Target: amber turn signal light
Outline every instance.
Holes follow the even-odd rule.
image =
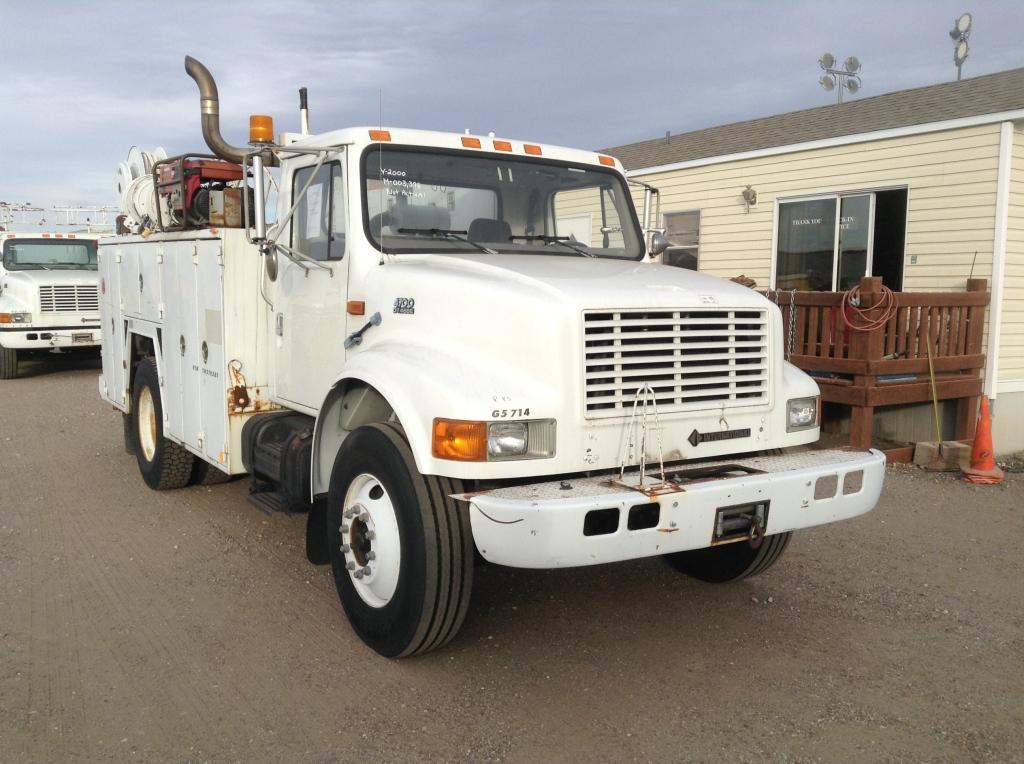
[[[437,458],[460,461],[487,461],[487,422],[441,419],[436,417],[433,421],[432,454]]]
[[[461,141],[463,146],[469,148],[481,148],[481,142],[479,138],[462,136]]]
[[[265,115],[250,115],[249,120],[249,143],[273,143],[274,135],[273,120],[271,116]]]
[[[371,141],[384,142],[391,142],[391,133],[387,130],[369,130],[369,137]]]
[[[615,162],[614,158],[604,155],[599,155],[598,157],[600,164],[607,166],[614,166]]]

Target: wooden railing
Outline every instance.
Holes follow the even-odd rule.
[[[930,401],[932,397],[928,353],[930,347],[937,399],[958,399],[956,439],[972,437],[977,400],[981,390],[981,371],[985,361],[982,345],[986,307],[989,302],[986,279],[969,279],[966,293],[893,293],[889,318],[870,332],[854,328],[865,320],[878,323],[886,313],[887,302],[879,277],[866,277],[860,283],[860,315],[854,320],[841,292],[768,292],[769,298],[781,305],[784,327],[784,343],[790,361],[818,379],[824,401],[851,405],[851,445],[866,448],[871,444],[874,407]]]

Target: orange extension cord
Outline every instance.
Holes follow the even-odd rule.
[[[868,309],[860,308],[861,296],[859,285],[852,287],[844,292],[842,302],[843,312],[847,326],[854,331],[869,332],[883,327],[896,314],[895,296],[891,289],[882,285],[882,298],[880,302]],[[882,308],[882,314],[874,319],[868,318],[868,311],[877,309]]]

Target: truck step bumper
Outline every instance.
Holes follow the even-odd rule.
[[[666,484],[656,487],[649,475],[642,491],[637,488],[637,473],[627,474],[621,484],[614,475],[495,489],[455,497],[469,502],[473,535],[480,553],[489,561],[514,567],[545,568],[580,566],[626,560],[707,547],[722,543],[749,543],[744,518],[755,518],[756,532],[774,534],[850,518],[870,511],[878,501],[884,478],[885,456],[879,451],[834,449],[686,464],[666,470]]]

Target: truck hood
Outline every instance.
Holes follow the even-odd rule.
[[[509,290],[525,295],[531,292],[542,299],[559,301],[568,307],[587,309],[617,308],[722,307],[764,307],[769,302],[755,291],[724,279],[687,270],[653,263],[578,256],[505,255],[483,257],[426,255],[402,258],[396,262],[404,276],[428,291],[454,289],[464,294],[480,291],[508,295]]]

